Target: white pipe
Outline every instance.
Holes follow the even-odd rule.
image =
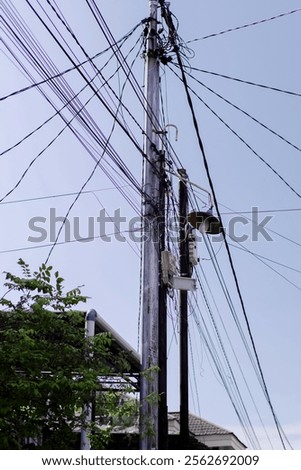
[[[92,401],[90,403],[83,405],[83,421],[81,430],[80,449],[83,450],[91,450],[91,445],[88,432],[88,425],[90,425],[92,421]],[[95,323],[97,316],[97,312],[93,309],[86,314],[85,323],[85,338],[94,337],[95,333]]]

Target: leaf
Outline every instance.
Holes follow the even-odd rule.
[[[22,259],[18,263],[22,276],[6,273],[6,284],[11,290],[5,299],[1,299],[0,304],[5,306],[9,311],[0,312],[0,362],[1,366],[0,383],[0,449],[17,448],[26,437],[40,437],[40,429],[45,428],[53,431],[48,441],[43,443],[44,448],[55,449],[64,448],[73,434],[74,427],[78,426],[81,413],[78,412],[83,402],[91,399],[91,393],[98,394],[100,389],[99,378],[107,374],[123,375],[128,366],[127,361],[121,356],[113,356],[111,349],[112,337],[108,334],[97,335],[90,343],[84,339],[84,314],[76,309],[78,304],[87,300],[78,286],[66,293],[62,286],[63,279],[57,270],[54,275],[56,287],[51,284],[51,269],[44,264],[31,274],[29,267]],[[119,395],[114,392],[103,403],[102,413],[107,416],[122,416]],[[106,430],[105,436],[99,437],[102,447],[106,445],[111,431]],[[125,416],[130,416],[130,406],[124,409]],[[6,413],[7,408],[12,412]]]

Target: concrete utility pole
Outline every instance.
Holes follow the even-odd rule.
[[[144,150],[146,155],[144,175],[144,194],[143,227],[144,227],[142,284],[143,282],[142,305],[142,370],[140,399],[141,403],[140,418],[140,449],[158,449],[158,407],[159,393],[158,370],[159,363],[158,359],[159,341],[158,329],[159,319],[159,281],[160,275],[159,270],[160,256],[159,235],[160,226],[159,210],[160,202],[160,166],[159,135],[160,131],[158,122],[159,110],[159,61],[157,51],[157,22],[158,0],[149,0],[149,18],[146,42],[145,87],[145,127]]]

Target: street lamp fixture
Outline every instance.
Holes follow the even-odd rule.
[[[204,211],[192,212],[187,215],[187,220],[192,227],[199,230],[200,232],[209,234],[214,235],[220,234],[222,231],[222,227],[219,219],[213,215],[211,210],[207,210],[209,211]]]

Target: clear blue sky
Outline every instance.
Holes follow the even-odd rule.
[[[250,213],[254,207],[259,209],[259,221],[270,215],[272,219],[267,224],[272,242],[259,235],[257,242],[251,236],[252,223],[236,225],[237,235],[248,234],[248,240],[230,248],[257,350],[275,411],[286,434],[295,449],[301,449],[300,318],[300,249],[301,245],[300,198],[285,182],[300,194],[300,147],[300,96],[255,86],[192,70],[193,76],[222,96],[254,117],[283,138],[273,134],[188,77],[190,86],[254,151],[280,174],[284,182],[204,105],[194,95],[193,100],[214,186],[226,228],[230,230],[231,211]],[[188,58],[192,67],[276,88],[301,94],[299,52],[301,11],[262,23],[193,42],[189,41],[300,9],[301,1],[291,0],[239,2],[172,0],[170,8],[179,21],[178,33],[193,53]],[[47,258],[51,244],[49,227],[50,211],[63,218],[76,195],[93,170],[95,161],[67,128],[32,165],[20,184],[1,204],[0,261],[1,271],[17,271],[17,259],[22,256],[34,269]],[[139,307],[140,247],[125,234],[126,242],[99,240],[59,244],[52,253],[50,261],[66,280],[66,289],[83,284],[83,293],[89,296],[88,308],[94,308],[130,343],[137,347],[140,321]],[[200,241],[199,250],[204,284],[216,323],[253,427],[262,448],[281,448],[271,413],[252,369],[204,243]],[[190,336],[191,348],[190,379],[191,388],[190,407],[192,412],[231,430],[250,446],[203,341],[200,337],[194,318],[202,313],[214,344],[218,347],[217,337],[199,288],[190,310]],[[1,56],[1,97],[32,84],[21,71],[17,60],[30,71],[36,82],[41,80],[10,32],[18,30],[9,12],[19,15],[60,72],[73,66],[24,0],[1,1],[4,8],[3,36],[5,42]],[[162,97],[167,122],[178,126],[179,138],[176,142],[172,130],[168,137],[191,180],[202,187],[209,188],[183,87],[170,70],[161,68]],[[140,211],[140,199],[128,181],[118,180],[126,193],[126,200],[99,167],[69,214],[72,240],[77,221],[82,236],[87,236],[89,220],[99,230],[96,219],[103,207],[111,217],[118,208],[128,221]],[[0,102],[1,116],[1,152],[15,144],[53,115],[55,110],[34,87]],[[57,116],[32,136],[0,158],[0,199],[14,187],[30,163],[56,136],[64,127],[63,121]],[[53,6],[60,9],[81,44],[90,57],[106,49],[108,44],[86,2],[52,2]],[[120,39],[148,15],[148,0],[101,0],[96,2],[116,40]],[[169,309],[169,410],[176,411],[179,405],[177,368],[178,362],[177,311]],[[137,180],[141,182],[141,155],[116,125],[110,142]],[[31,2],[52,30],[57,27],[62,34],[57,36],[77,62],[85,60],[85,56],[47,3]],[[240,323],[247,337],[243,316],[223,243],[217,241],[213,246]],[[140,25],[124,46],[139,86],[143,88],[143,62],[138,39],[144,28]],[[111,80],[112,86],[142,126],[143,120],[142,108],[128,84],[123,92],[124,75],[122,71]],[[95,97],[85,106],[106,137],[111,133],[113,120]],[[33,217],[45,217],[45,223],[37,223],[48,231],[45,241],[38,243],[29,242],[27,237],[39,235],[30,231],[29,222]],[[76,70],[64,75],[68,83],[77,94],[85,84]],[[141,146],[142,131],[125,113],[120,115]],[[85,136],[88,148],[97,151],[97,143],[86,136],[74,119],[75,130]],[[117,68],[117,59],[111,59],[103,74],[108,78]],[[60,108],[62,104],[45,83],[43,88]],[[90,99],[92,93],[87,88],[79,95],[83,104]],[[111,55],[107,53],[94,60],[100,68]],[[17,201],[73,193],[72,195],[21,202]],[[105,170],[116,178],[115,168],[105,163]],[[116,228],[108,222],[105,233],[111,234]],[[244,248],[278,263],[255,257]],[[218,356],[227,370],[222,351],[218,348]],[[41,51],[33,53],[40,63]],[[71,119],[70,111],[64,110],[65,118]],[[177,179],[173,178],[174,189],[177,194]],[[86,69],[93,77],[93,69],[87,65]],[[128,230],[127,221],[120,229]],[[59,241],[64,242],[64,229]]]

